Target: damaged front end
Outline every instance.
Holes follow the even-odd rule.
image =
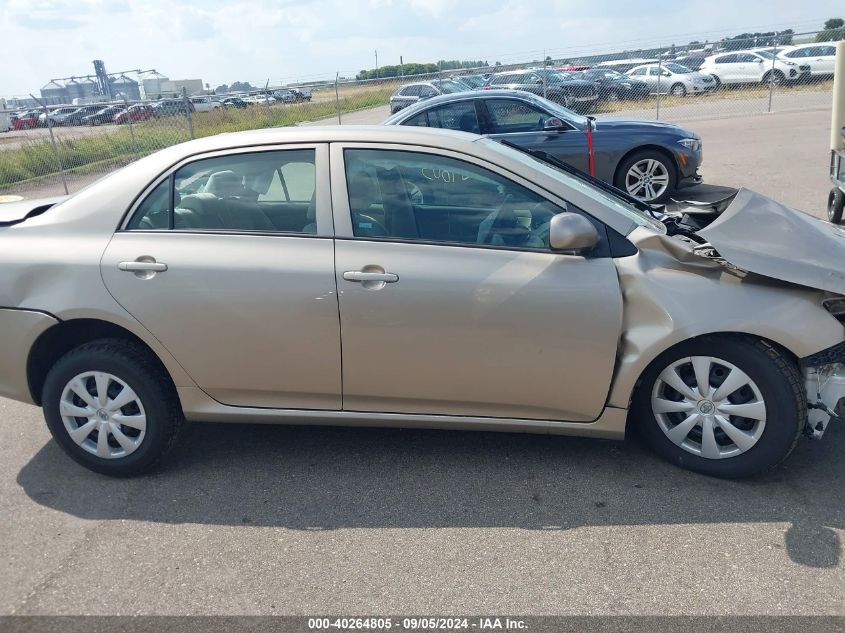
[[[741,189],[735,194],[714,202],[681,202],[677,213],[664,216],[667,233],[689,242],[695,255],[719,264],[733,273],[743,275],[749,273],[826,292],[822,305],[834,317],[845,325],[845,276],[840,269],[845,253],[845,231],[841,228],[800,212],[749,190]],[[800,365],[804,376],[807,396],[808,412],[805,436],[820,440],[832,419],[842,420],[845,412],[845,341],[817,353],[801,359]]]

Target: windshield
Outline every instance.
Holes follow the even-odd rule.
[[[451,80],[436,80],[431,83],[436,86],[441,92],[448,94],[467,91],[468,86]]]
[[[644,211],[639,210],[622,198],[601,189],[591,182],[589,175],[579,173],[577,169],[566,170],[518,148],[485,138],[478,143],[484,143],[489,147],[505,154],[563,183],[567,186],[589,197],[598,203],[615,211],[632,220],[639,226],[648,227],[660,233],[666,233],[666,228],[662,223]]]
[[[693,72],[688,68],[679,64],[671,63],[667,63],[663,66],[670,71],[677,74],[687,74]]]

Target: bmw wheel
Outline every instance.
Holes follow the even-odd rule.
[[[709,475],[730,478],[746,477],[771,468],[785,459],[795,446],[806,421],[806,396],[801,375],[794,363],[775,347],[763,341],[744,337],[709,336],[690,340],[661,354],[643,375],[632,408],[633,421],[646,443],[660,456],[677,465]]]
[[[127,341],[107,339],[82,345],[64,355],[48,373],[42,392],[42,404],[47,425],[54,439],[71,458],[93,471],[112,476],[131,476],[144,472],[158,463],[175,443],[184,420],[175,390],[160,362],[141,346]]]
[[[621,162],[617,170],[615,185],[633,196],[646,202],[658,203],[664,201],[675,188],[677,178],[674,166],[667,156],[659,152],[651,150],[636,152]]]

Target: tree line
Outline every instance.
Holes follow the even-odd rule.
[[[432,74],[442,71],[471,68],[486,67],[490,65],[487,61],[440,60],[436,63],[407,63],[400,65],[392,65],[382,66],[376,69],[362,70],[355,76],[358,80],[400,77],[410,75]]]

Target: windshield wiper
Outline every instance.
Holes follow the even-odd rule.
[[[661,220],[660,214],[665,213],[665,205],[649,205],[624,191],[613,186],[580,170],[545,151],[522,147],[508,140],[500,140],[501,143],[556,167],[575,177],[580,179],[605,192],[633,206],[640,211],[648,214],[655,219]]]

